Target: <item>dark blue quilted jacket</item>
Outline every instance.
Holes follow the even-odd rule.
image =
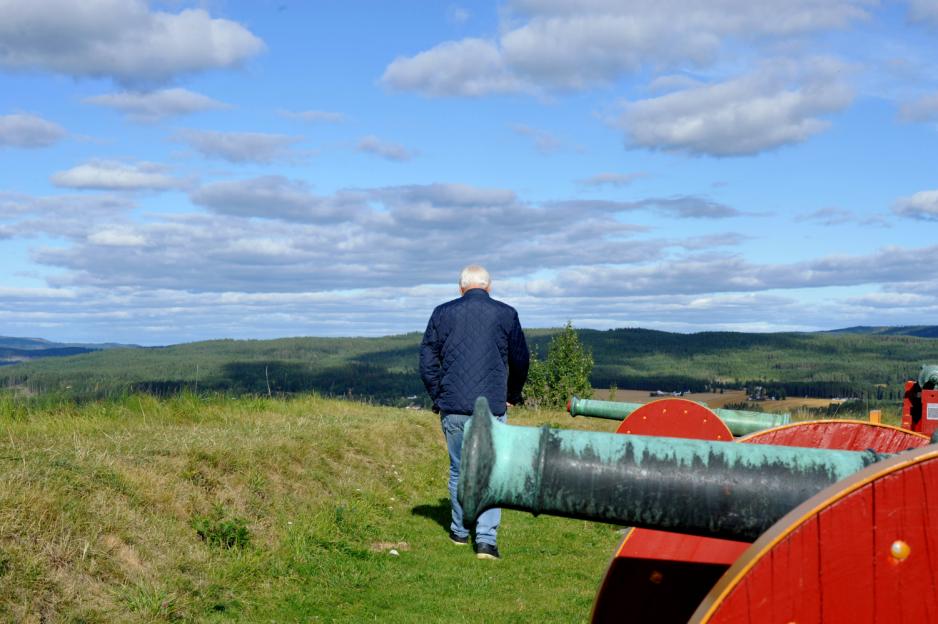
[[[527,377],[529,362],[529,353],[517,313],[511,306],[495,300],[483,289],[471,289],[458,299],[440,305],[433,311],[423,338],[420,350],[420,375],[436,409],[444,413],[471,414],[477,397],[486,396],[493,414],[502,416],[506,411],[506,402],[520,405],[522,389]]]

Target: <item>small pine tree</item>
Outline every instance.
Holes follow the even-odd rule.
[[[532,359],[527,382],[525,388],[526,402],[533,407],[558,408],[562,409],[573,395],[583,398],[592,397],[592,389],[589,379],[594,363],[593,356],[581,343],[572,323],[568,321],[561,333],[554,336],[549,344],[547,357],[544,362],[536,358],[536,352]]]
[[[527,380],[524,387],[525,405],[535,409],[539,409],[544,406],[548,395],[548,375],[546,362],[538,358],[538,354],[536,348],[532,350],[530,363]]]

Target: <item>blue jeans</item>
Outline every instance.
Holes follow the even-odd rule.
[[[467,537],[470,533],[463,524],[463,510],[457,499],[457,486],[460,472],[461,452],[465,424],[471,416],[456,414],[441,414],[441,424],[446,441],[450,459],[449,482],[448,483],[452,509],[452,520],[450,528],[453,533],[460,537]],[[496,535],[500,520],[501,511],[498,507],[486,511],[478,517],[475,529],[475,544],[483,544],[496,545]],[[500,422],[505,422],[507,415],[495,416]]]

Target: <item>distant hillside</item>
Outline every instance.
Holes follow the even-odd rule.
[[[113,343],[97,344],[73,343],[58,343],[39,338],[10,337],[0,336],[0,366],[9,365],[41,358],[71,356],[106,349],[127,347],[131,345],[121,345]]]
[[[313,390],[328,396],[344,396],[393,404],[424,403],[425,392],[416,371],[420,333],[376,338],[288,338],[273,340],[219,340],[153,348],[103,350],[70,357],[40,359],[0,369],[0,386],[15,387],[31,393],[62,393],[87,398],[140,391],[163,395],[183,390],[237,394],[286,394]],[[593,385],[597,387],[703,391],[709,388],[730,388],[763,385],[779,396],[850,397],[896,400],[901,395],[903,381],[916,377],[922,364],[938,362],[938,341],[911,336],[835,332],[755,334],[726,332],[681,334],[639,329],[618,329],[606,331],[580,330],[581,341],[594,353]],[[543,358],[554,330],[538,329],[527,332],[530,345]]]
[[[874,335],[911,336],[926,338],[938,338],[938,326],[856,326],[836,330],[832,330],[827,333],[844,333]]]

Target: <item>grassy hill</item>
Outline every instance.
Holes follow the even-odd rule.
[[[261,395],[288,394],[313,390],[325,395],[350,397],[400,405],[423,400],[424,392],[416,370],[420,333],[377,338],[292,338],[256,341],[217,340],[156,348],[113,349],[72,357],[39,360],[0,369],[0,385],[16,387],[29,394],[65,394],[71,397],[94,398],[143,391],[165,396],[182,390]],[[903,381],[916,376],[923,363],[938,363],[938,341],[911,336],[856,333],[791,333],[757,334],[718,332],[680,334],[640,329],[618,329],[609,331],[579,330],[580,339],[594,354],[593,386],[602,387],[703,391],[708,388],[760,385],[770,387],[777,394],[823,397],[842,396],[894,400],[900,396]],[[544,358],[553,330],[528,331],[531,347]]]
[[[260,398],[225,399],[179,395],[164,401],[140,394],[115,400],[37,410],[25,402],[0,398],[0,528],[0,621],[7,622],[442,622],[585,622],[604,570],[620,536],[613,526],[505,511],[500,534],[501,562],[476,561],[468,548],[455,546],[448,541],[447,460],[438,418],[427,411],[382,408],[306,395],[289,400]],[[519,410],[512,415],[513,423],[535,425],[557,421],[565,426],[610,430],[615,423]]]

